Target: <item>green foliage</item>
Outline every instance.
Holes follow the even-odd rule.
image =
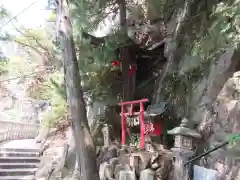
[[[126,45],[126,38],[119,38],[123,36],[116,34],[105,38],[105,43],[97,47],[93,46],[88,40],[82,39],[77,39],[76,44],[77,45],[78,59],[79,66],[82,77],[84,92],[88,94],[91,97],[92,101],[103,101],[110,103],[110,104],[115,102],[117,98],[112,93],[112,83],[114,80],[114,78],[111,65],[112,61],[117,60],[116,53],[115,51],[118,47]]]
[[[63,74],[62,72],[58,72],[50,75],[48,79],[41,87],[36,93],[35,96],[39,98],[40,99],[50,100],[52,108],[51,111],[46,113],[43,118],[46,125],[46,126],[51,127],[55,126],[58,121],[62,120],[66,120],[67,118],[67,108],[66,95],[65,86],[63,83]]]
[[[208,75],[210,61],[206,60],[202,62],[201,63],[201,64],[196,67],[191,68],[188,70],[182,73],[177,70],[168,74],[165,79],[164,82],[164,86],[163,90],[164,101],[170,102],[171,104],[175,106],[177,105],[179,108],[178,107],[178,112],[180,117],[188,116],[190,112],[190,107],[189,107],[192,94],[195,86],[203,77]]]
[[[7,72],[7,69],[8,59],[1,50],[1,47],[0,50],[0,75],[2,75],[2,74]],[[0,22],[1,24],[3,20],[3,24],[5,22],[5,18],[8,17],[9,13],[8,13],[7,9],[2,6],[0,8]],[[5,40],[8,39],[8,38],[5,32],[2,31],[2,29],[0,29],[0,42]]]
[[[210,17],[211,25],[207,30],[207,32],[202,38],[195,40],[192,50],[191,54],[193,55],[197,55],[201,57],[201,59],[212,59],[216,58],[226,50],[231,47],[237,48],[239,47],[240,39],[239,23],[240,11],[240,2],[236,0],[230,4],[226,2],[227,3],[219,3],[214,9]]]
[[[0,6],[0,20],[3,18],[7,17],[9,15],[7,9],[2,6],[1,8]]]
[[[141,134],[134,134],[134,133],[129,137],[127,138],[130,138],[126,140],[130,141],[128,143],[130,146],[139,147],[140,143],[140,138],[141,140],[140,135]]]
[[[47,19],[48,22],[55,22],[56,20],[56,13],[57,12],[53,11],[52,12]]]
[[[72,17],[74,18],[75,22],[75,26],[79,29],[83,29],[86,31],[90,31],[95,30],[97,29],[99,24],[103,22],[103,21],[110,13],[114,12],[116,8],[114,7],[110,8],[112,7],[110,6],[115,4],[115,1],[109,0],[89,1],[87,0],[77,0],[73,2],[72,7]]]
[[[52,127],[60,120],[65,120],[67,113],[66,97],[65,86],[63,80],[63,70],[61,66],[62,64],[59,57],[59,50],[52,41],[53,35],[53,29],[41,29],[43,28],[35,29],[27,29],[23,27],[19,28],[15,27],[16,31],[20,34],[17,36],[11,36],[11,40],[18,44],[21,50],[21,57],[11,58],[11,61],[9,63],[9,70],[16,75],[26,74],[26,72],[34,72],[39,71],[42,73],[37,73],[32,76],[26,79],[30,79],[31,84],[28,88],[28,92],[30,97],[35,99],[46,100],[50,100],[52,108],[50,112],[46,112],[43,116],[43,120],[46,125]],[[54,72],[46,70],[55,68]]]
[[[58,96],[53,96],[51,100],[52,104],[52,108],[51,112],[48,113],[44,115],[44,124],[48,127],[53,127],[61,120],[67,120],[67,105],[66,101],[61,98]]]
[[[3,74],[8,72],[8,65],[9,61],[0,51],[0,76]]]
[[[210,65],[218,60],[220,55],[222,54],[230,48],[239,48],[240,38],[239,24],[240,10],[240,2],[237,0],[229,2],[221,3],[211,2],[213,8],[211,14],[205,19],[206,14],[200,11],[199,18],[203,18],[205,22],[201,21],[193,21],[189,20],[191,23],[191,27],[189,24],[185,24],[185,29],[184,34],[186,43],[190,49],[186,54],[188,54],[181,60],[184,61],[188,58],[192,59],[192,61],[198,61],[194,64],[199,64],[197,67],[191,68],[183,73],[178,70],[169,73],[166,78],[164,84],[164,90],[163,95],[166,101],[171,102],[178,110],[180,116],[189,116],[190,103],[194,89],[195,84],[205,76],[209,76]],[[202,30],[191,28],[189,27],[202,28]],[[199,7],[201,4],[199,0]],[[204,25],[206,26],[201,26],[198,24]],[[206,23],[206,19],[209,21]],[[189,36],[193,36],[190,39]],[[196,31],[193,33],[194,29]]]
[[[51,29],[45,29],[41,28],[35,29],[27,29],[23,27],[19,28],[15,27],[16,31],[21,35],[17,36],[12,36],[11,39],[23,48],[24,48],[25,52],[27,52],[32,59],[34,57],[37,61],[38,59],[38,63],[46,63],[44,64],[51,62],[51,64],[56,63],[56,61],[53,61],[57,59],[55,56],[57,53],[56,49],[51,39],[53,38],[53,33]]]
[[[26,58],[26,55],[25,57],[19,56],[13,56],[9,58],[8,68],[9,74],[12,77],[21,76],[23,74],[29,74],[35,71],[36,67],[36,63],[35,63],[30,59]]]
[[[240,134],[232,134],[229,138],[229,145],[228,143],[229,147],[230,148],[234,147],[237,143],[238,140],[239,142],[240,138]]]

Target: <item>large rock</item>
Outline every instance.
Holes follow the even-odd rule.
[[[131,171],[127,170],[123,171],[120,171],[119,174],[119,179],[116,180],[136,180],[135,173]]]
[[[117,165],[116,166],[114,171],[114,175],[115,179],[119,180],[120,174],[121,171],[125,171],[129,172],[130,170],[130,168],[128,164],[119,164]]]
[[[192,120],[196,122],[197,123],[203,122],[206,114],[205,106],[210,107],[213,105],[223,87],[226,82],[233,74],[237,69],[237,66],[239,66],[239,61],[238,59],[240,52],[233,49],[229,49],[228,51],[221,55],[218,61],[210,66],[210,73],[208,77],[207,78],[203,78],[202,81],[197,84],[195,90],[194,88],[193,97],[191,102],[191,106],[196,107],[196,108],[193,114]]]
[[[99,174],[100,180],[104,180],[108,179],[108,180],[112,178],[113,178],[114,173],[114,169],[112,165],[107,163],[108,162],[103,162],[105,163],[100,164],[99,170]]]
[[[100,180],[106,180],[105,173],[105,169],[107,165],[107,162],[103,162],[105,163],[100,164],[99,169],[99,176]]]
[[[47,179],[48,177],[52,177],[56,178],[56,176],[61,176],[62,174],[61,172],[64,165],[64,155],[66,154],[64,146],[56,148],[52,149],[48,149],[47,152],[46,150],[41,160],[41,163],[35,175],[37,179],[43,178]]]
[[[97,162],[98,165],[104,162],[108,162],[113,158],[117,157],[118,155],[118,147],[115,145],[113,145],[109,147],[103,147],[99,150],[100,152],[98,153]]]
[[[104,174],[105,172],[105,176],[108,180],[109,179],[113,178],[114,172],[113,166],[111,164],[107,164],[105,167],[105,171]]]
[[[157,180],[156,172],[150,169],[146,169],[146,170],[141,171],[140,178],[140,180]]]
[[[213,108],[214,115],[209,113],[207,122],[211,121],[211,125],[209,131],[210,131],[209,136],[205,139],[207,140],[208,148],[213,148],[224,141],[229,139],[230,135],[235,133],[235,134],[240,132],[240,118],[239,120],[240,112],[240,100],[239,96],[240,88],[240,73],[235,73],[234,76],[227,81],[220,92],[214,105]],[[218,171],[218,175],[220,179],[231,179],[236,180],[239,172],[240,163],[239,159],[240,155],[240,145],[238,142],[236,145],[230,148],[227,146],[213,152],[201,161],[201,165],[214,169]],[[203,126],[199,129],[203,135],[206,128],[201,124]]]
[[[116,156],[115,158],[113,158],[109,160],[109,164],[113,167],[113,170],[115,170],[116,166],[119,162],[119,160]]]

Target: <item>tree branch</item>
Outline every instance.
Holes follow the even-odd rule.
[[[19,43],[20,44],[31,48],[41,55],[43,55],[43,54],[48,56],[49,57],[54,59],[54,55],[53,54],[49,52],[48,48],[41,44],[37,38],[33,36],[27,35],[25,34],[20,30],[13,24],[12,24],[16,31],[23,35],[24,37],[29,38],[30,38],[35,41],[40,48],[44,50],[44,52],[39,51],[38,49],[30,45],[28,45],[26,44],[15,40],[15,42]],[[27,31],[26,29],[25,31]]]

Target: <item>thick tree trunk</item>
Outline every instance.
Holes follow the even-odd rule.
[[[133,88],[132,81],[129,77],[129,65],[131,64],[131,60],[129,56],[128,47],[126,46],[124,46],[120,48],[120,58],[122,62],[122,69],[123,87],[123,100],[126,101],[131,100],[133,97]],[[117,2],[119,7],[120,15],[120,31],[123,37],[128,37],[127,22],[126,5],[126,1],[124,0],[118,0]]]
[[[72,34],[72,27],[69,16],[67,0],[56,0],[57,7],[58,27],[58,31],[60,36],[63,53],[65,75],[68,106],[69,118],[71,118],[74,135],[75,142],[76,146],[76,151],[81,180],[99,180],[97,168],[96,163],[96,157],[95,150],[90,133],[88,124],[87,120],[86,109],[85,103],[83,97],[83,93],[81,85],[81,79],[79,71],[75,49],[75,46]]]

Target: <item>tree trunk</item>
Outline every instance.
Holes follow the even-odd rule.
[[[64,68],[65,72],[64,75],[66,82],[67,99],[68,103],[68,108],[69,118],[71,118],[74,137],[76,148],[77,159],[80,172],[80,180],[99,180],[97,168],[96,163],[96,157],[95,150],[90,133],[88,124],[87,119],[85,102],[83,97],[83,93],[81,85],[81,77],[79,71],[75,49],[75,46],[72,33],[72,27],[69,14],[67,0],[56,0],[57,8],[57,29],[59,33],[61,42],[62,52],[63,50]]]
[[[127,46],[124,46],[120,48],[120,58],[122,62],[122,69],[123,87],[123,100],[126,101],[130,100],[133,98],[132,81],[129,77],[129,66],[131,63],[131,59],[130,59],[128,50]],[[126,1],[124,0],[118,0],[117,2],[119,7],[120,15],[120,30],[121,34],[124,38],[128,37],[127,23],[126,6]]]

